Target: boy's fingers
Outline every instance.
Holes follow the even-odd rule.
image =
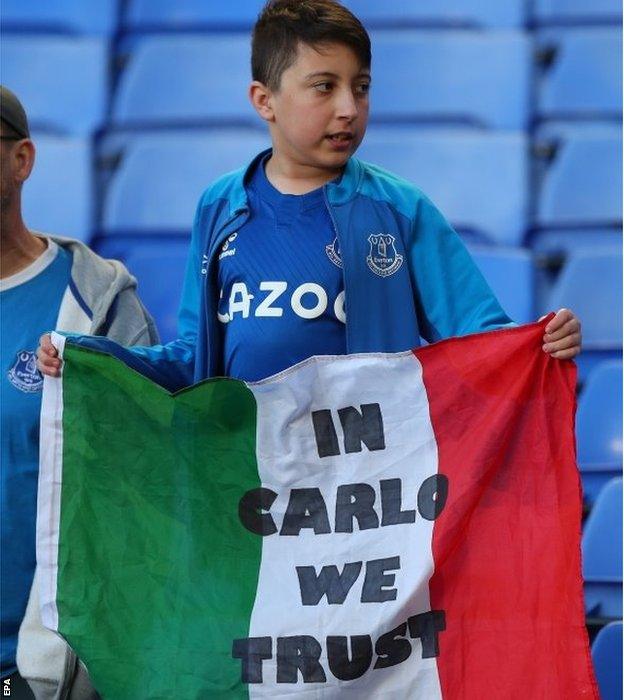
[[[573,359],[579,352],[577,348],[572,349],[568,349],[559,351],[558,352],[550,353],[550,356],[558,360]]]
[[[580,323],[577,318],[572,318],[559,328],[552,332],[546,332],[544,339],[545,343],[556,341],[574,333],[580,333]]]
[[[559,309],[554,318],[548,323],[545,329],[545,333],[552,333],[557,330],[567,322],[575,318],[574,314],[568,309]]]
[[[580,352],[581,338],[580,333],[573,333],[557,341],[544,344],[543,349],[554,357],[560,352],[569,350],[572,351],[574,356]]]

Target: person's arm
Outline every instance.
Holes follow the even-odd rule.
[[[416,289],[416,302],[419,323],[422,335],[429,343],[448,337],[486,331],[515,325],[513,321],[507,316],[459,237],[436,207],[424,197],[419,203],[419,207],[411,233],[412,237],[408,247],[409,260]],[[542,349],[556,359],[572,359],[581,352],[581,323],[574,313],[568,309],[560,309],[546,327]]]
[[[430,343],[449,337],[465,335],[515,325],[505,313],[459,237],[435,206],[424,196],[419,203],[407,250],[414,284],[419,325],[422,337]]]

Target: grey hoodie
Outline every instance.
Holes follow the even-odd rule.
[[[158,342],[158,335],[153,321],[136,294],[136,281],[120,262],[101,258],[79,241],[53,236],[47,236],[72,254],[71,279],[62,300],[55,330],[95,335],[103,335],[124,345],[152,345]],[[18,635],[17,664],[19,672],[28,682],[38,700],[89,700],[99,697],[92,687],[86,670],[74,653],[59,635],[43,627],[39,607],[38,574],[36,570],[25,615]]]

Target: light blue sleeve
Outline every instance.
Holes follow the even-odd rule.
[[[418,320],[422,337],[430,343],[449,337],[465,335],[515,325],[505,313],[459,237],[439,211],[427,198],[423,197],[419,202],[412,229],[408,253],[414,282]]]
[[[182,297],[178,317],[178,339],[163,345],[125,347],[105,337],[67,334],[72,343],[113,355],[143,375],[172,392],[193,384],[194,376],[200,302],[201,278],[203,241],[200,224],[202,201],[200,201],[195,218],[189,254],[187,261]]]

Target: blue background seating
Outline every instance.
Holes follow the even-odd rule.
[[[112,123],[118,127],[195,125],[245,123],[257,126],[260,121],[246,96],[250,78],[249,58],[250,54],[249,39],[245,34],[209,35],[148,36],[137,41],[132,48],[127,64],[121,73],[113,104]]]
[[[549,255],[556,255],[565,257],[576,250],[581,249],[592,249],[606,247],[615,249],[620,245],[622,238],[622,232],[620,228],[607,228],[552,229],[538,230],[531,237],[531,247],[534,252]]]
[[[31,175],[23,187],[22,200],[24,221],[28,227],[42,232],[77,238],[83,241],[88,241],[91,235],[91,228],[93,201],[91,166],[91,147],[88,139],[81,137],[68,137],[45,135],[33,135],[36,148],[36,163]]]
[[[371,120],[393,121],[450,122],[493,128],[522,129],[527,123],[529,105],[530,61],[531,44],[524,33],[511,31],[495,32],[440,30],[420,31],[412,30],[399,31],[379,30],[371,33],[371,40],[374,47],[374,76],[371,94]]]
[[[474,242],[518,245],[522,240],[528,214],[528,184],[527,141],[523,133],[483,132],[465,129],[421,129],[402,127],[371,127],[357,154],[360,158],[390,170],[414,183],[430,197],[454,226]]]
[[[81,0],[3,0],[1,9],[3,33],[20,31],[59,32],[110,35],[116,27],[118,6],[118,0],[96,0],[92,2]]]
[[[531,253],[521,248],[483,247],[476,247],[470,246],[470,253],[504,309],[510,318],[520,324],[535,322],[533,293],[534,283],[534,269]]]
[[[577,447],[577,456],[582,475],[584,494],[587,501],[592,503],[605,483],[622,472],[622,360],[614,360],[601,363],[590,372],[579,400],[576,421]]]
[[[575,23],[580,24],[596,22],[606,22],[621,24],[622,4],[617,0],[571,0],[535,0],[533,15],[537,22],[546,24],[551,23]]]
[[[610,623],[600,630],[592,646],[592,657],[600,690],[601,700],[621,700],[623,693],[622,662],[623,648],[623,636],[622,621]]]
[[[135,137],[127,142],[118,168],[110,182],[104,205],[103,230],[107,234],[135,232],[156,233],[189,233],[200,195],[212,181],[229,171],[242,166],[270,143],[263,131],[233,129],[183,133],[160,133]]]
[[[409,26],[433,26],[509,28],[521,26],[524,20],[524,3],[520,0],[473,0],[469,3],[464,0],[419,0],[415,2],[406,2],[402,0],[345,0],[344,4],[352,10],[367,27],[384,26],[404,27]]]
[[[241,30],[250,29],[264,4],[263,0],[237,0],[229,2],[209,2],[203,0],[136,0],[129,0],[123,20],[125,30],[138,32],[167,30],[171,31],[212,29]]]
[[[586,610],[588,614],[609,618],[622,618],[622,496],[622,478],[613,478],[602,490],[585,524],[582,543],[583,557],[583,573],[585,580],[585,588]]]
[[[580,117],[610,117],[619,118],[622,106],[622,33],[620,28],[593,28],[550,30],[540,33],[538,42],[543,47],[555,52],[550,66],[545,69],[538,83],[538,98],[537,111],[541,118]]]
[[[27,113],[31,129],[79,135],[89,134],[103,124],[106,111],[107,89],[107,44],[104,39],[93,37],[29,36],[5,35],[0,43],[0,60],[2,64],[2,83],[17,94]]]
[[[539,132],[538,141],[554,146],[554,156],[551,162],[544,166],[541,178],[541,190],[538,195],[536,224],[541,227],[606,226],[616,226],[622,219],[622,136],[620,128],[615,125],[598,124],[594,125],[562,125],[546,127]]]
[[[421,0],[409,4],[402,0],[347,0],[344,4],[352,10],[367,27],[410,27],[429,26],[511,28],[522,26],[526,15],[523,0],[478,0],[468,3],[463,0]],[[251,27],[264,4],[263,0],[237,0],[229,3],[198,0],[130,0],[124,18],[124,27],[130,31],[194,30],[247,29]]]

